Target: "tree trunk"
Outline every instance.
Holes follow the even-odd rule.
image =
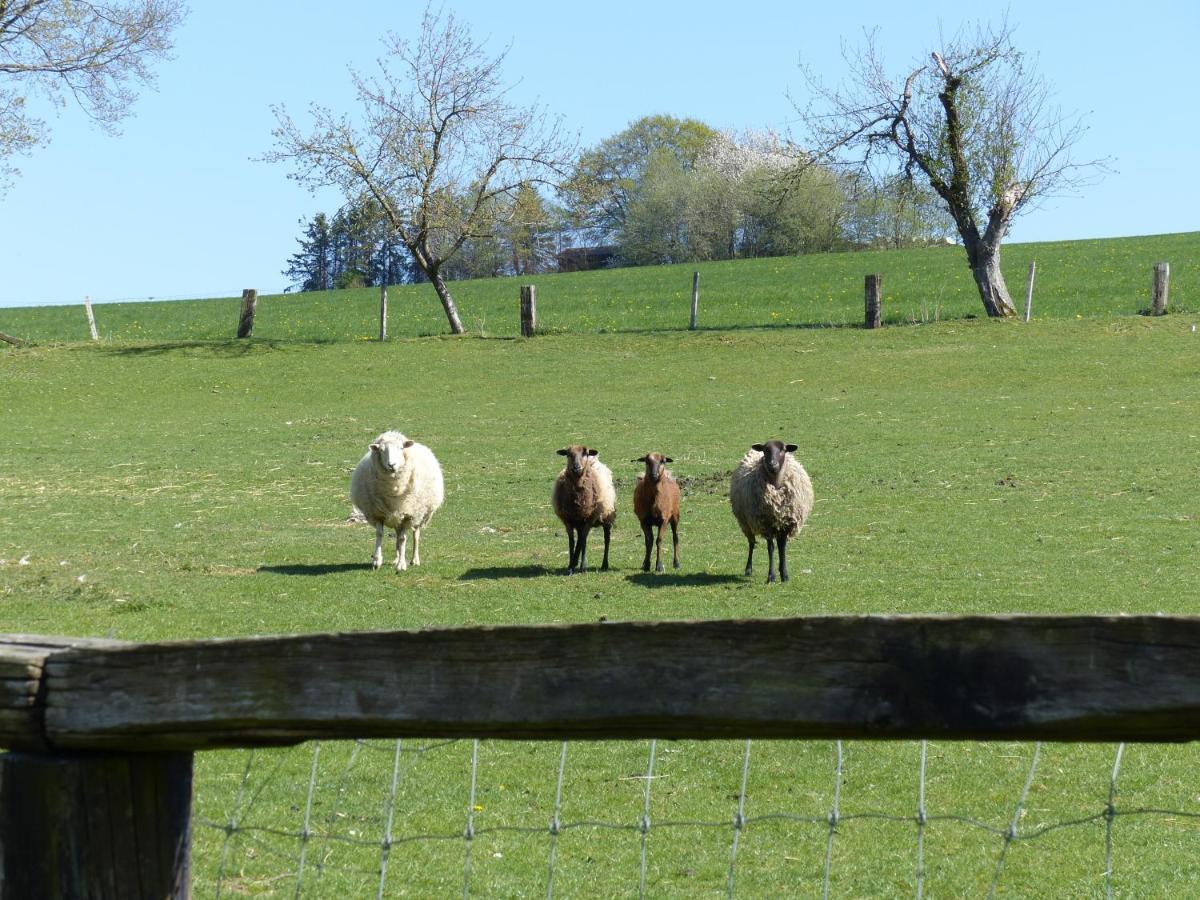
[[[989,244],[985,241],[975,240],[967,244],[968,260],[985,309],[989,317],[1002,317],[1015,316],[1017,311],[1010,296],[1001,271],[999,246]]]
[[[452,334],[463,334],[465,331],[455,303],[443,278],[436,271],[430,274],[430,278],[445,311]]]

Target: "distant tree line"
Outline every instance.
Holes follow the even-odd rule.
[[[901,177],[885,181],[839,173],[815,163],[797,168],[795,152],[771,132],[721,133],[700,121],[659,115],[643,118],[581,154],[551,200],[531,184],[490,200],[458,250],[440,269],[447,280],[542,273],[559,270],[559,254],[572,247],[603,246],[610,250],[599,257],[617,265],[642,265],[773,256],[863,248],[900,247],[942,240],[954,227],[930,190]],[[303,224],[300,246],[284,273],[301,291],[426,281],[403,243],[395,238],[372,203],[359,203],[330,216],[321,212]],[[465,203],[466,196],[447,201]]]

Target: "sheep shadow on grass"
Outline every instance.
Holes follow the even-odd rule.
[[[690,586],[709,586],[723,584],[731,584],[745,581],[744,576],[732,574],[694,573],[687,574],[667,573],[641,572],[626,576],[626,580],[643,587],[652,588]]]
[[[319,576],[371,569],[371,565],[368,561],[359,563],[294,564],[266,565],[258,567],[257,572],[293,576]]]
[[[485,567],[468,569],[459,576],[459,580],[466,581],[490,579],[521,579],[548,576],[556,574],[556,570],[548,568],[542,565],[521,565],[517,566],[505,566]]]

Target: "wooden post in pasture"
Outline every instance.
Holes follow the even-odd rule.
[[[242,302],[237,338],[247,338],[252,336],[257,300],[257,289],[243,289]]]
[[[699,291],[699,272],[694,270],[693,278],[689,330],[697,330]]]
[[[533,337],[536,333],[536,290],[534,285],[521,285],[520,290],[520,332],[523,337]]]
[[[193,753],[189,752],[52,754],[13,752],[0,755],[0,873],[0,896],[6,898],[33,897],[57,900],[81,897],[190,898],[190,822]]]
[[[1024,317],[1024,322],[1029,322],[1031,317],[1033,293],[1036,269],[1036,260],[1031,260],[1028,272],[1026,290]]]
[[[98,334],[90,299],[90,295],[85,295],[85,311],[88,322],[91,339],[93,341],[98,341]]]
[[[882,285],[882,274],[870,274],[865,277],[865,328],[874,329],[881,327]]]
[[[380,311],[379,334],[379,339],[382,343],[387,340],[387,315],[388,301],[387,288],[386,284],[380,284]]]
[[[1154,266],[1151,314],[1157,316],[1166,315],[1168,306],[1169,282],[1169,262],[1158,262]]]

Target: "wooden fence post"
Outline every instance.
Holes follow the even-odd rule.
[[[699,272],[694,270],[693,279],[690,318],[689,330],[696,330],[697,328],[699,293]]]
[[[872,274],[865,277],[865,327],[869,329],[879,328],[881,324],[882,275],[878,274]]]
[[[387,340],[387,322],[388,300],[387,289],[386,284],[380,284],[380,312],[379,335],[379,339],[382,343]]]
[[[175,898],[181,900],[190,897],[190,822],[193,754],[189,752],[48,754],[13,752],[0,754],[0,898],[34,897],[55,900],[84,897]]]
[[[91,341],[98,341],[98,334],[90,299],[90,295],[85,295],[85,311],[89,326]]]
[[[1169,262],[1159,262],[1154,265],[1152,305],[1151,314],[1157,316],[1166,315],[1168,306],[1169,282]]]
[[[521,285],[520,290],[520,332],[523,337],[533,337],[536,333],[536,290],[534,285]]]
[[[1036,269],[1036,260],[1031,260],[1028,272],[1026,291],[1024,318],[1024,322],[1029,322],[1031,318],[1032,303],[1034,284]]]
[[[252,336],[257,300],[257,289],[244,289],[242,296],[242,306],[237,334],[237,338],[247,338]]]

